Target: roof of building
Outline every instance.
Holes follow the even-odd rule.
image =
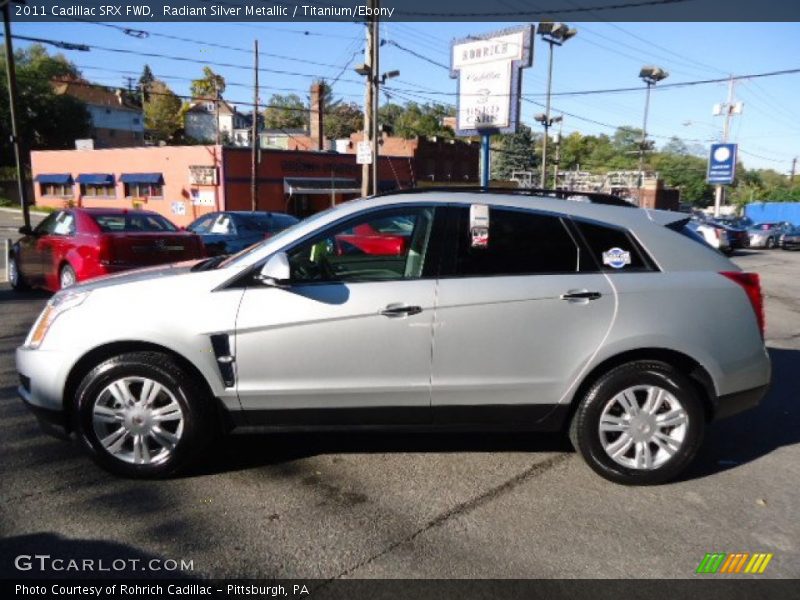
[[[209,109],[209,105],[214,105],[216,101],[214,98],[195,98],[190,101],[190,106],[187,112],[201,112],[210,113],[216,111],[216,107]],[[237,112],[236,108],[220,97],[219,102],[219,110],[220,114],[232,114]]]
[[[90,84],[86,80],[77,79],[73,80],[54,80],[52,83],[53,90],[56,95],[67,95],[75,98],[87,104],[137,112],[141,112],[141,108],[127,102],[124,97],[121,90],[114,90],[101,86]]]

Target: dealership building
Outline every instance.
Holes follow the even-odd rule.
[[[37,206],[58,208],[63,206],[142,208],[160,213],[179,225],[186,225],[202,214],[220,210],[250,210],[252,157],[250,149],[211,145],[139,147],[93,150],[33,151],[31,161],[35,202]],[[360,195],[362,166],[356,163],[356,155],[343,153],[261,149],[255,175],[258,185],[256,210],[287,212],[302,217]],[[379,190],[384,191],[414,187],[414,166],[411,157],[381,156],[379,160]]]

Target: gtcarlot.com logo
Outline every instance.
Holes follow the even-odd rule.
[[[773,553],[748,553],[744,552],[736,553],[719,553],[706,553],[696,571],[699,574],[762,574],[773,557]]]
[[[169,572],[190,571],[194,570],[193,560],[152,558],[153,559],[128,558],[106,559],[82,558],[81,559],[52,557],[51,555],[36,554],[34,555],[17,555],[14,561],[15,568],[20,571],[59,572],[110,572],[133,571],[165,571]]]

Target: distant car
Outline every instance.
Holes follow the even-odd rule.
[[[180,230],[166,218],[154,212],[137,210],[88,208],[70,208],[52,213],[33,229],[22,227],[19,231],[24,236],[12,245],[9,257],[9,279],[13,289],[18,290],[33,287],[56,291],[88,279],[137,267],[156,265],[204,257],[205,253],[200,236]]]
[[[284,213],[255,211],[224,211],[210,213],[200,217],[186,227],[186,230],[200,235],[203,240],[207,252],[209,256],[223,255],[236,253],[277,233],[299,222],[297,218]]]
[[[738,223],[733,220],[716,220],[710,223],[721,228],[726,232],[730,249],[732,250],[746,248],[750,245],[748,230],[735,224]]]
[[[726,254],[732,251],[728,238],[727,231],[723,227],[710,222],[701,222],[694,220],[690,220],[687,225],[690,229],[696,233],[710,246]]]
[[[337,235],[335,239],[336,254],[340,255],[353,254],[366,254],[374,256],[397,256],[405,254],[413,231],[413,222],[401,217],[389,217],[372,223],[360,224]]]
[[[748,230],[751,247],[771,249],[778,247],[780,238],[783,234],[792,229],[792,224],[785,222],[768,222],[752,225]]]
[[[795,227],[783,233],[780,239],[780,247],[785,250],[795,250],[800,249],[800,227]]]

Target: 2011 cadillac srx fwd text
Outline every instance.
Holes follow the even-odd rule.
[[[348,202],[312,217],[236,255],[154,267],[88,281],[58,292],[48,303],[16,354],[20,394],[42,421],[73,433],[97,463],[118,474],[136,477],[167,476],[188,464],[215,434],[250,425],[268,430],[356,428],[565,431],[590,467],[607,479],[626,484],[657,484],[676,477],[695,457],[708,422],[756,405],[767,391],[771,370],[763,339],[763,306],[758,276],[741,270],[686,229],[688,215],[615,205],[607,197],[575,202],[546,196],[447,190],[396,194]]]

